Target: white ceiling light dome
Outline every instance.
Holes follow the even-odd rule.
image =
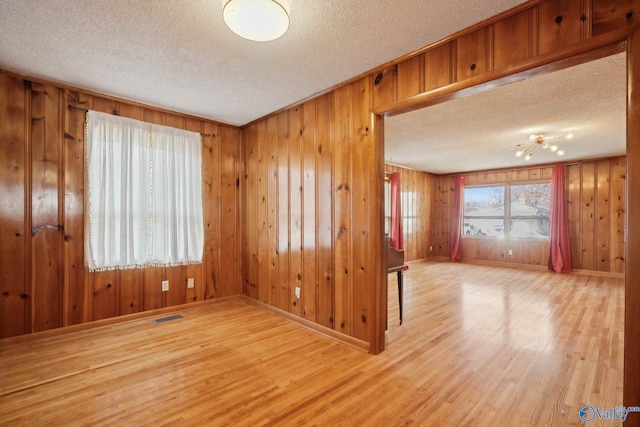
[[[284,35],[288,29],[290,22],[286,1],[266,0],[229,0],[224,4],[223,17],[226,24],[234,33],[246,39],[254,41],[272,41]]]

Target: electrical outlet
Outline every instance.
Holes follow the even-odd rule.
[[[510,248],[508,251],[508,255],[511,255],[509,256],[513,255],[513,252]]]
[[[295,290],[295,294],[296,298],[298,298],[299,300],[300,296],[300,287],[296,287]]]
[[[429,251],[433,251],[433,247],[431,244],[429,247]]]
[[[187,281],[187,288],[194,288],[194,278],[188,278]]]
[[[169,290],[169,281],[167,280],[163,280],[162,283],[162,292],[168,292]]]

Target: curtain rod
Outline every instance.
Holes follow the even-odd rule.
[[[73,109],[85,112],[85,113],[89,111],[90,110],[82,107],[78,107],[70,104],[68,106],[69,109]],[[213,134],[205,134],[200,132],[200,135],[203,137],[207,137],[216,136]],[[117,115],[118,114],[112,113],[110,114],[115,115]]]

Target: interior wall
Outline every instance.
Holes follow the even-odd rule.
[[[238,162],[240,151],[239,129],[110,98],[86,94],[78,90],[37,83],[0,73],[0,291],[0,338],[44,330],[158,308],[240,293],[240,258],[236,230],[239,220]],[[203,139],[203,159],[205,238],[204,260],[201,264],[167,268],[150,268],[89,273],[84,264],[84,166],[85,111],[68,108],[69,105],[105,112],[207,134]],[[161,293],[161,280],[170,281],[170,291]],[[195,277],[195,287],[187,290],[186,277]]]
[[[371,334],[373,290],[370,284],[375,282],[377,275],[371,252],[376,244],[371,223],[375,202],[371,181],[376,168],[371,159],[375,154],[375,140],[372,136],[372,116],[370,112],[372,99],[371,78],[366,78],[245,127],[243,166],[245,179],[242,216],[243,287],[244,294],[319,324],[368,342]],[[300,297],[296,297],[296,288],[300,289]]]
[[[614,273],[624,273],[625,182],[626,178],[625,156],[611,158],[574,162],[565,166],[565,187],[567,202],[572,263],[574,269]],[[549,252],[548,241],[524,240],[513,240],[508,242],[502,239],[481,238],[462,236],[463,260],[502,262],[506,263],[547,266]],[[454,180],[452,175],[438,176],[436,198],[434,205],[434,240],[438,256],[449,256],[449,220],[452,204]],[[468,173],[463,175],[466,186],[508,182],[515,183],[537,182],[551,179],[553,164],[539,167]]]
[[[385,164],[385,173],[400,173],[401,197],[401,202],[403,221],[403,237],[405,262],[423,259],[433,256],[432,227],[432,210],[431,206],[433,202],[437,179],[436,175],[393,165]]]

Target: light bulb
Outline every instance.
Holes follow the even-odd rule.
[[[543,142],[542,145],[543,148],[546,149],[549,147],[549,144],[545,142]]]
[[[525,160],[528,161],[532,158],[533,154],[533,153],[530,152],[526,155]]]
[[[555,152],[558,151],[558,147],[557,145],[553,145],[550,147],[551,151]]]
[[[532,141],[537,139],[537,135],[533,134],[532,133],[529,137],[530,141],[531,139]]]
[[[573,138],[573,134],[571,133],[568,134],[564,137],[567,139],[571,139]]]
[[[520,157],[523,155],[525,150],[520,150],[516,152],[515,155],[515,156],[519,158]]]
[[[557,153],[558,156],[561,156],[565,154],[565,151],[563,150],[558,150]]]

